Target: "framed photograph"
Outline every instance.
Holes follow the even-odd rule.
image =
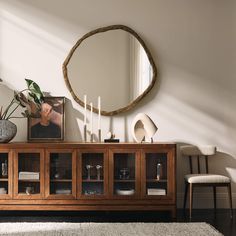
[[[64,119],[65,115],[64,116],[65,97],[45,97],[40,110],[37,118],[28,118],[28,141],[50,142],[63,141],[64,139],[64,131],[65,123]]]

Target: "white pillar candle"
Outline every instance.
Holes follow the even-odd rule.
[[[90,103],[91,110],[90,115],[90,130],[92,136],[93,133],[93,105],[94,104]]]
[[[86,125],[87,115],[87,95],[84,95],[84,125]]]
[[[98,129],[101,129],[101,98],[99,95],[98,100]]]

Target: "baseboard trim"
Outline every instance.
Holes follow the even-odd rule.
[[[193,195],[193,208],[202,209],[207,209],[212,208],[214,207],[213,198],[213,194],[212,192],[206,193],[199,192],[195,192]],[[217,193],[217,208],[229,208],[229,203],[228,194],[226,193]],[[182,208],[183,206],[184,197],[184,193],[177,193],[177,208]],[[236,193],[233,193],[232,195],[233,207],[235,210],[236,208]],[[188,198],[186,207],[188,208],[189,200]]]

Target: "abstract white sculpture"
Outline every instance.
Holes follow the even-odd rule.
[[[151,140],[149,141],[153,142],[152,138],[156,132],[158,128],[156,126],[149,116],[143,113],[140,113],[136,115],[132,122],[131,127],[131,132],[133,137],[136,142],[140,143],[143,141]]]

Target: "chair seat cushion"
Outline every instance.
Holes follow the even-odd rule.
[[[213,155],[216,153],[216,146],[208,145],[201,145],[197,146],[189,145],[183,145],[185,146],[181,146],[180,149],[183,155],[190,156],[195,156],[202,155],[206,156]]]
[[[230,183],[230,178],[226,176],[214,174],[187,174],[189,175],[185,175],[185,180],[189,183]]]

